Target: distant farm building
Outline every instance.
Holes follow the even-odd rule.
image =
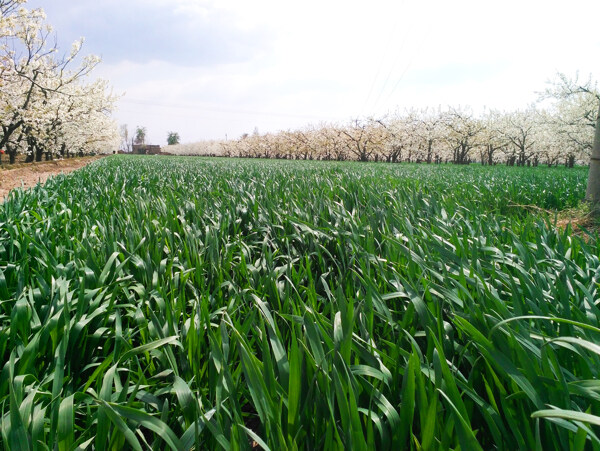
[[[161,149],[160,145],[133,144],[132,149],[132,153],[134,154],[157,155],[161,153]]]

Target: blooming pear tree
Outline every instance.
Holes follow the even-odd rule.
[[[381,127],[380,131],[382,132],[382,145],[379,150],[382,160],[391,163],[395,163],[402,160],[402,154],[405,149],[410,147],[410,136],[409,125],[404,117],[397,117],[389,120],[387,118],[374,120],[375,123]]]
[[[306,160],[320,159],[323,149],[321,140],[322,136],[315,127],[309,126],[304,129],[297,132],[294,135],[297,141],[297,150],[299,151],[298,158]]]
[[[595,103],[598,101],[593,96],[582,93],[560,99],[554,104],[552,114],[548,115],[548,121],[555,133],[557,141],[561,143],[561,146],[564,151],[565,162],[567,166],[572,167],[576,163],[583,164],[588,162],[593,148],[594,132],[597,112]]]
[[[339,126],[334,124],[326,125],[328,124],[323,124],[319,130],[319,134],[321,138],[323,156],[325,159],[341,161],[348,159],[348,155],[344,143],[344,139]]]
[[[58,58],[58,50],[52,37],[52,27],[46,23],[46,16],[41,9],[28,10],[24,6],[25,0],[0,0],[0,125],[0,148],[6,150],[12,164],[19,152],[26,153],[29,161],[40,160],[43,154],[48,158],[67,155],[71,152],[81,154],[109,150],[118,146],[118,135],[116,127],[109,118],[116,99],[104,81],[88,82],[89,76],[101,60],[94,56],[81,57],[82,40],[75,42],[68,54]]]
[[[600,202],[600,92],[595,82],[591,79],[580,81],[578,75],[573,78],[569,78],[564,74],[559,73],[556,79],[549,88],[545,91],[545,97],[550,97],[562,101],[569,100],[579,103],[580,107],[584,106],[581,111],[584,122],[594,129],[593,138],[589,160],[589,170],[588,183],[586,193],[586,199],[593,205],[595,213],[600,215],[600,210],[599,206]]]
[[[504,115],[504,122],[501,128],[501,134],[504,138],[507,145],[503,147],[504,152],[507,158],[507,164],[512,165],[523,166],[531,163],[531,160],[534,156],[534,148],[537,138],[536,134],[540,124],[540,117],[538,112],[532,105],[528,109],[521,111],[517,111]]]
[[[490,110],[485,113],[482,118],[483,126],[479,149],[479,154],[481,165],[492,165],[498,162],[498,154],[504,153],[508,143],[504,132],[506,115],[496,110]]]
[[[278,135],[280,139],[283,150],[283,158],[296,159],[301,155],[302,151],[303,140],[301,136],[301,131],[297,130],[292,131],[288,130],[280,133]]]
[[[354,119],[350,125],[339,129],[340,137],[344,139],[344,144],[347,149],[349,154],[354,156],[359,161],[365,162],[369,161],[376,152],[383,144],[386,133],[384,127],[372,120],[364,120]]]
[[[418,159],[427,163],[435,162],[440,163],[443,159],[441,143],[443,136],[443,125],[441,112],[429,109],[425,109],[418,111],[411,111],[407,117],[411,125],[411,134],[418,151]]]
[[[456,164],[468,164],[471,160],[471,151],[479,144],[484,128],[484,124],[468,109],[463,109],[451,108],[443,114],[442,119],[445,129],[445,141],[452,153],[452,162]]]

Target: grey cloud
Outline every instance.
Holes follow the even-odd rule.
[[[148,2],[128,1],[99,1],[81,0],[77,2],[65,0],[55,0],[51,3],[38,0],[30,0],[27,4],[28,8],[41,7],[47,12],[49,22],[54,26],[63,49],[67,52],[69,43],[82,36],[86,38],[84,52],[101,55],[105,62],[114,63],[125,60],[136,62],[146,62],[150,60],[159,60],[183,66],[209,66],[222,63],[237,63],[251,60],[264,45],[269,43],[267,30],[243,31],[234,28],[225,16],[208,14],[205,18],[181,15],[167,6],[147,6]]]

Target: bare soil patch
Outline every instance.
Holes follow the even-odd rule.
[[[564,231],[569,225],[571,228],[571,232],[574,236],[578,236],[587,242],[591,241],[594,235],[597,235],[600,231],[600,226],[599,221],[591,217],[581,217],[576,216],[572,217],[567,217],[557,220],[556,225],[559,230]]]
[[[588,243],[593,239],[596,239],[600,231],[600,219],[594,216],[590,210],[588,205],[582,204],[580,207],[566,210],[559,213],[555,224],[558,229],[563,231],[569,226],[573,235],[578,236]]]
[[[33,163],[9,165],[5,164],[0,167],[0,202],[5,198],[12,189],[20,187],[30,188],[39,183],[44,183],[49,177],[63,173],[65,174],[78,169],[104,156],[96,156],[92,157],[86,157]]]
[[[551,218],[555,218],[552,224],[563,233],[570,225],[570,232],[572,236],[577,236],[587,242],[592,240],[596,240],[598,235],[600,235],[600,218],[594,216],[590,210],[589,205],[582,201],[579,207],[571,208],[558,212],[544,209],[534,205],[510,204],[511,207],[527,209],[531,214],[537,214],[542,216],[547,215]]]

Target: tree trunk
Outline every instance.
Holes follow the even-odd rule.
[[[586,200],[590,202],[596,215],[600,215],[600,209],[598,204],[600,203],[600,104],[599,106],[595,129],[593,145],[590,161],[590,164],[586,194]]]
[[[428,141],[427,156],[427,163],[430,164],[431,164],[432,160],[432,154],[433,140],[429,139]]]

